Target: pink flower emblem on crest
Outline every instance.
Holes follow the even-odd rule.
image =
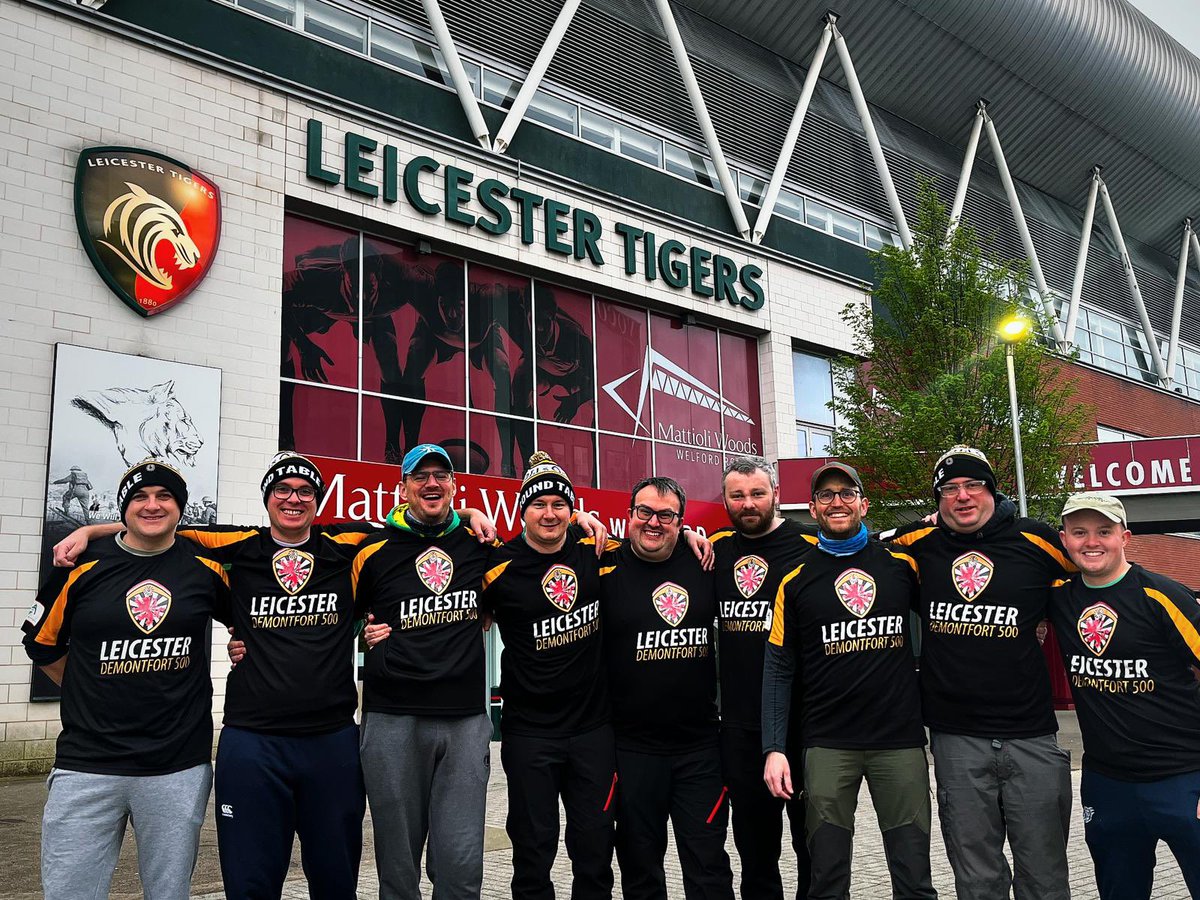
[[[277,582],[283,590],[289,594],[297,594],[303,589],[312,574],[314,562],[314,558],[311,554],[292,548],[284,548],[277,552],[272,558],[272,566]]]
[[[148,634],[155,630],[165,618],[171,606],[171,595],[169,590],[154,580],[148,580],[139,584],[127,593],[126,607],[133,622],[143,633]]]
[[[994,571],[994,566],[990,559],[980,553],[972,551],[957,558],[952,564],[952,576],[956,589],[964,599],[970,601],[976,598],[989,584]]]
[[[835,590],[839,599],[846,609],[859,618],[865,616],[873,606],[876,594],[876,583],[872,576],[857,568],[847,570],[840,575],[835,583]]]
[[[748,599],[760,589],[768,572],[768,564],[760,556],[750,555],[741,558],[735,563],[733,573],[736,587],[744,598]]]
[[[1077,623],[1077,630],[1081,639],[1086,647],[1097,656],[1103,655],[1115,631],[1118,617],[1116,612],[1106,604],[1100,603],[1084,609]]]
[[[685,588],[673,583],[667,582],[656,588],[652,595],[652,599],[655,609],[666,622],[673,627],[677,626],[685,616],[689,605],[689,595]]]
[[[578,583],[576,573],[569,567],[562,565],[554,565],[548,570],[541,583],[543,591],[548,600],[556,607],[565,612],[572,608],[577,598],[578,590]]]
[[[432,547],[420,555],[416,560],[415,567],[419,578],[426,587],[435,594],[442,594],[449,586],[453,576],[454,567],[451,559],[448,554],[436,547]]]

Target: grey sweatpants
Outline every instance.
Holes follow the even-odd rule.
[[[206,763],[179,772],[157,776],[100,775],[53,768],[48,779],[49,793],[43,816],[41,866],[45,900],[103,900],[107,898],[128,821],[132,823],[137,844],[139,872],[145,900],[187,900],[198,849],[199,836],[213,777],[211,765]]]
[[[428,837],[426,868],[435,900],[477,900],[482,889],[484,822],[490,763],[491,720],[484,714],[455,718],[396,715],[373,712],[364,715],[360,744],[360,755],[373,826],[380,900],[420,900],[420,863],[422,851]]]
[[[1016,900],[1070,900],[1066,848],[1071,812],[1070,758],[1051,734],[1027,739],[997,740],[935,732],[931,736],[940,820],[948,857],[954,872],[958,900],[1008,900],[1010,889]],[[1015,871],[1011,871],[1003,851],[1006,836],[1011,848]]]

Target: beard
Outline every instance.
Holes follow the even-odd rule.
[[[736,514],[730,513],[727,509],[731,522],[736,530],[746,536],[756,537],[766,533],[771,530],[775,518],[773,510],[766,514],[760,514],[756,512],[745,512]]]

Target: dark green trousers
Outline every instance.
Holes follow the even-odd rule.
[[[814,747],[806,749],[803,762],[806,805],[806,835],[813,864],[809,900],[841,900],[849,895],[854,822],[861,782],[866,779],[881,830],[895,900],[921,900],[938,896],[931,883],[930,854],[931,798],[924,747],[886,750],[848,750]]]

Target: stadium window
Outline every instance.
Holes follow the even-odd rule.
[[[317,0],[307,0],[304,6],[304,31],[315,36],[348,49],[363,53],[366,44],[367,20]]]
[[[665,146],[664,160],[666,171],[679,175],[705,187],[714,188],[718,187],[718,179],[715,168],[709,159],[702,155],[682,148],[667,142]]]
[[[829,358],[796,350],[793,354],[793,382],[796,412],[796,428],[799,456],[824,456],[828,454],[832,437],[834,414],[827,404],[833,400],[834,392],[831,362]]]
[[[295,26],[295,0],[239,0],[238,5],[248,10],[259,14],[278,22],[291,26]]]
[[[578,131],[578,108],[576,104],[564,101],[538,90],[533,97],[526,114],[529,119],[559,131],[575,136]]]

